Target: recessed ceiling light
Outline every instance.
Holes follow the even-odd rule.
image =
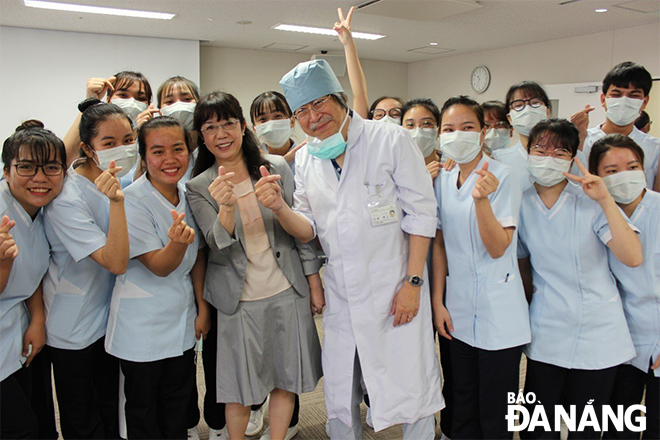
[[[432,46],[436,46],[439,44],[436,42],[431,42],[430,45]]]
[[[162,19],[168,20],[173,18],[177,14],[144,11],[112,8],[74,4],[61,3],[37,0],[24,0],[25,6],[37,8],[73,12],[77,12],[97,14],[111,15],[131,17],[141,18]]]
[[[214,21],[214,19],[212,18],[207,18],[208,21]]]
[[[275,26],[274,25],[273,29],[286,31],[306,33],[325,35],[336,37],[338,33],[332,29],[303,26],[283,24],[279,24]],[[358,32],[353,31],[352,34],[353,37],[359,39],[376,40],[387,37],[384,35],[374,34]]]
[[[608,11],[608,9],[602,8],[600,9],[596,9],[595,12],[599,13],[603,13]]]

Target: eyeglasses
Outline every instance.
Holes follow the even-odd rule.
[[[302,107],[298,109],[294,112],[294,117],[299,120],[304,120],[308,118],[310,114],[309,111],[311,109],[317,112],[322,111],[326,105],[327,101],[332,97],[329,95],[322,98],[316,100],[310,103],[308,107]]]
[[[509,124],[507,122],[503,121],[497,121],[499,122],[491,123],[485,123],[486,128],[489,129],[493,129],[491,128],[498,129],[505,128],[509,128]]]
[[[571,153],[567,150],[562,148],[554,148],[553,150],[551,146],[535,145],[530,148],[530,154],[537,156],[550,156],[554,159],[559,161],[563,160],[567,161],[571,161],[573,157]]]
[[[21,162],[14,165],[15,168],[18,175],[24,177],[32,177],[36,175],[38,169],[41,169],[45,176],[57,176],[63,174],[64,167],[61,163],[53,162],[38,165],[30,162]]]
[[[375,120],[379,120],[383,118],[387,115],[391,117],[396,119],[401,118],[402,114],[402,109],[398,107],[394,107],[396,108],[392,108],[388,111],[381,109],[376,109],[372,111],[372,118]]]
[[[528,105],[533,108],[537,108],[545,104],[541,98],[537,97],[531,97],[533,98],[525,99],[515,100],[510,103],[510,108],[516,111],[521,111]]]
[[[201,128],[201,133],[206,136],[211,136],[217,133],[219,129],[221,129],[226,132],[230,131],[234,129],[239,125],[240,121],[236,119],[230,119],[225,122],[220,123],[216,124],[209,124]]]
[[[437,124],[431,120],[429,119],[425,119],[416,124],[414,121],[410,120],[404,122],[403,125],[404,128],[411,130],[417,127],[424,129],[425,128],[435,129],[437,128]]]

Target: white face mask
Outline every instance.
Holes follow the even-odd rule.
[[[256,125],[255,128],[258,138],[264,143],[274,148],[282,147],[286,142],[290,140],[292,132],[291,121],[290,119],[283,119],[279,120],[272,120],[259,125]]]
[[[495,129],[493,128],[488,130],[484,139],[484,145],[488,151],[492,153],[494,151],[500,149],[505,148],[509,145],[510,139],[510,129],[503,128]]]
[[[536,108],[527,105],[522,111],[510,110],[509,115],[514,129],[524,136],[528,136],[534,126],[539,122],[547,119],[547,107],[542,105]]]
[[[438,145],[437,138],[437,129],[433,128],[425,128],[415,127],[411,132],[411,136],[412,136],[416,144],[422,153],[425,158],[432,154]]]
[[[613,123],[618,126],[626,126],[634,122],[639,116],[643,101],[639,99],[633,99],[626,97],[621,97],[619,98],[606,98],[605,101],[607,118]]]
[[[108,169],[112,160],[114,160],[117,167],[121,166],[122,170],[115,174],[119,179],[128,173],[136,163],[138,154],[137,143],[132,144],[115,147],[100,151],[94,151],[94,152],[98,158],[98,162],[96,162],[99,168],[104,171]]]
[[[528,155],[527,168],[533,181],[544,187],[550,187],[555,185],[567,178],[562,174],[569,171],[572,161],[554,158],[550,156],[540,156]]]
[[[481,145],[480,140],[481,132],[475,131],[459,131],[448,133],[441,133],[440,140],[441,150],[445,156],[459,164],[464,164],[470,162],[478,155],[481,150]]]
[[[646,177],[644,171],[638,170],[620,172],[604,177],[603,180],[616,202],[623,204],[628,204],[635,200],[646,187]]]
[[[112,98],[111,103],[119,107],[128,115],[131,120],[135,122],[139,114],[143,111],[147,109],[148,105],[143,102],[137,101],[133,98]]]
[[[394,118],[388,115],[387,115],[382,118],[378,120],[376,120],[377,122],[390,123],[396,125],[401,125],[401,118]]]
[[[193,129],[193,117],[196,106],[196,102],[188,102],[178,101],[170,105],[164,107],[160,109],[161,116],[167,116],[172,117],[175,119],[189,131]]]

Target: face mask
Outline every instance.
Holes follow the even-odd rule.
[[[256,125],[255,128],[258,138],[264,143],[272,147],[278,148],[284,145],[290,138],[292,133],[291,120],[289,119],[283,119],[279,120],[272,120],[259,125]]]
[[[606,98],[605,102],[607,110],[606,111],[607,118],[613,123],[618,126],[626,126],[634,122],[639,116],[643,100],[637,99],[633,99],[626,97],[621,97],[619,98]]]
[[[544,187],[550,187],[555,185],[567,178],[562,174],[569,171],[572,161],[558,159],[548,156],[540,156],[528,155],[527,168],[533,181]]]
[[[508,146],[510,141],[510,133],[509,129],[489,129],[486,134],[484,141],[484,145],[488,151],[492,153],[493,151],[504,148]]]
[[[196,106],[196,102],[188,102],[178,101],[160,109],[160,115],[172,117],[175,119],[189,131],[193,129],[193,117]]]
[[[307,141],[307,149],[310,154],[320,159],[334,159],[341,155],[345,150],[347,143],[342,134],[343,127],[348,119],[348,111],[346,116],[340,127],[339,131],[333,135],[325,139],[321,140],[317,138],[308,136]]]
[[[114,160],[117,167],[121,166],[122,170],[115,174],[119,179],[128,173],[136,163],[138,154],[137,143],[115,147],[100,151],[94,151],[98,158],[98,162],[96,163],[100,169],[104,171],[108,169],[112,160]]]
[[[528,136],[534,126],[541,121],[547,119],[547,107],[542,105],[537,108],[535,108],[528,105],[521,111],[510,110],[509,115],[514,129],[524,136]]]
[[[459,131],[448,133],[444,133],[440,135],[440,142],[442,153],[459,164],[464,164],[470,162],[478,155],[481,150],[480,138],[481,132],[469,131]]]
[[[438,145],[438,142],[436,137],[437,133],[437,129],[431,128],[424,128],[416,127],[410,132],[416,144],[422,153],[425,158],[431,155]]]
[[[147,104],[143,102],[137,101],[133,98],[129,98],[125,99],[121,98],[112,98],[111,103],[119,107],[128,115],[131,120],[135,122],[139,114],[143,111],[147,109]]]
[[[377,122],[390,123],[396,125],[401,125],[401,118],[394,118],[388,115],[387,115],[382,118],[378,120],[376,120]]]
[[[626,171],[620,172],[604,177],[603,180],[616,202],[623,204],[629,204],[637,198],[646,186],[646,177],[644,171],[638,170]]]

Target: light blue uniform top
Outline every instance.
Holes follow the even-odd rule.
[[[48,267],[49,253],[48,243],[44,232],[43,219],[41,212],[32,220],[30,216],[12,195],[6,181],[1,181],[0,186],[0,218],[5,215],[17,223],[10,232],[19,250],[18,257],[14,260],[6,288],[0,294],[0,382],[21,368],[22,364],[26,359],[22,357],[23,347],[23,337],[29,323],[29,316],[24,301],[32,295],[38,287]]]
[[[619,262],[610,251],[609,256],[610,267],[618,281],[618,285],[623,301],[623,307],[637,356],[629,363],[646,373],[649,369],[649,363],[652,358],[654,363],[660,354],[660,194],[652,191],[647,191],[631,217],[631,222],[641,231],[640,238],[642,244],[644,261],[641,265],[635,268],[628,267]],[[660,369],[655,369],[654,373],[655,377],[660,377]]]
[[[512,241],[502,257],[492,259],[481,239],[475,212],[474,201],[471,194],[478,176],[473,172],[458,190],[457,185],[459,166],[449,172],[442,172],[434,181],[435,194],[438,201],[438,228],[443,231],[448,263],[448,273],[446,289],[446,306],[450,313],[454,329],[452,336],[469,345],[486,350],[497,350],[519,346],[528,343],[530,339],[528,308],[519,272],[516,253],[517,247],[517,232],[513,234]],[[520,204],[521,190],[509,167],[484,156],[476,168],[480,169],[485,161],[489,161],[489,170],[500,181],[497,190],[488,196],[494,215],[502,226],[517,228]]]
[[[513,145],[505,148],[494,150],[492,154],[492,158],[499,162],[509,166],[512,170],[512,173],[518,180],[523,192],[530,188],[532,184],[529,173],[527,169],[527,162],[528,154],[520,141]]]
[[[606,217],[599,205],[587,197],[579,186],[569,183],[551,209],[547,210],[534,187],[525,192],[522,199],[519,250],[520,259],[529,256],[531,261],[534,291],[530,308],[532,341],[525,349],[526,355],[533,360],[572,369],[598,370],[618,365],[635,357],[635,352],[626,323],[620,296],[613,277],[609,269],[606,244],[613,238]]]
[[[92,259],[90,255],[105,246],[109,224],[109,199],[97,189],[93,182],[78,174],[73,167],[69,168],[62,192],[57,198],[44,209],[45,228],[47,237],[51,247],[51,257],[49,269],[44,281],[44,298],[47,319],[46,323],[47,345],[57,348],[79,350],[87,347],[104,336],[107,323],[111,292],[114,285],[115,276]]]
[[[190,272],[196,260],[199,246],[199,233],[186,201],[184,186],[179,182],[179,204],[175,208],[151,183],[144,174],[125,190],[126,207],[130,246],[130,259],[126,273],[118,278],[113,292],[105,344],[107,352],[121,359],[139,362],[154,361],[181,355],[195,344],[194,322],[197,315]],[[170,213],[172,209],[186,213],[185,222],[196,231],[195,241],[188,247],[180,265],[168,277],[158,277],[135,257],[163,248],[169,242],[168,231],[173,221]]]
[[[268,147],[266,144],[262,143],[260,145],[263,152],[267,154],[273,154],[269,152]],[[292,171],[295,177],[295,158],[288,164]],[[287,153],[296,148],[297,144],[292,140],[290,140],[291,145],[289,149],[288,148]]]

